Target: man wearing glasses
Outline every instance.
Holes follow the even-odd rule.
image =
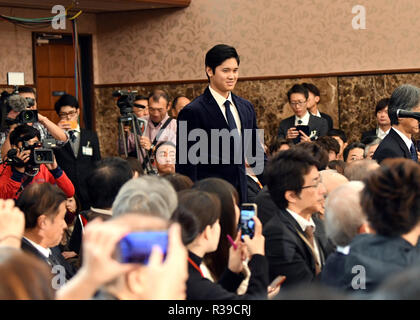
[[[321,271],[328,253],[328,244],[326,238],[322,236],[323,222],[313,214],[322,210],[326,193],[326,189],[322,182],[320,174],[317,168],[318,162],[311,154],[304,150],[295,148],[290,149],[276,154],[271,160],[266,169],[266,181],[271,197],[277,208],[272,218],[264,225],[263,234],[265,238],[265,250],[269,263],[269,269],[270,281],[281,274],[287,277],[281,287],[291,287],[298,284],[309,284],[317,278]]]
[[[308,108],[307,103],[309,95],[308,89],[300,84],[296,84],[287,93],[289,103],[295,115],[281,121],[279,127],[278,138],[292,140],[295,144],[301,141],[312,141],[317,139],[318,137],[327,135],[328,129],[328,122],[323,118],[314,116],[306,109]]]
[[[86,210],[90,207],[85,178],[93,170],[95,162],[101,159],[99,143],[96,133],[80,127],[79,122],[80,108],[77,100],[73,95],[65,94],[55,103],[55,110],[61,119],[57,125],[68,133],[69,137],[69,141],[62,148],[53,150],[58,164],[64,170],[75,187],[76,195],[79,199],[82,206],[82,210]]]

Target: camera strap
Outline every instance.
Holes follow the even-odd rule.
[[[16,196],[18,196],[22,191],[23,193],[24,188],[29,184],[31,183],[34,177],[35,176],[30,176],[26,175],[25,174],[26,178],[22,184],[20,186],[17,192],[16,191]]]
[[[149,153],[153,155],[154,149],[159,139],[163,132],[172,120],[175,120],[171,117],[169,117],[162,126],[156,136],[151,145],[151,147]]]

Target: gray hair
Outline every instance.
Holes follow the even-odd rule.
[[[364,183],[357,181],[351,181],[340,186],[331,192],[328,196],[325,203],[325,224],[326,234],[337,246],[347,246],[358,233],[358,230],[367,220],[366,216],[362,210],[360,203],[361,192],[364,187]]]
[[[379,165],[375,160],[369,159],[360,159],[362,160],[357,160],[347,164],[344,170],[344,176],[350,181],[361,181],[366,178],[369,174],[371,172],[375,170]]]
[[[420,104],[420,89],[417,87],[409,84],[405,84],[395,89],[391,96],[388,108],[388,112],[392,125],[398,124],[398,118],[396,114],[397,109],[400,109],[409,111],[411,110]]]
[[[382,140],[379,138],[374,139],[373,141],[366,145],[364,152],[364,158],[366,158],[368,156],[369,148],[373,146],[378,145],[380,144]]]
[[[112,206],[112,216],[117,217],[123,214],[130,213],[135,213],[160,217],[166,219],[170,219],[178,204],[177,195],[175,190],[171,184],[166,179],[155,176],[142,176],[136,179],[132,179],[124,184],[120,190]]]

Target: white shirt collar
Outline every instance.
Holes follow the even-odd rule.
[[[295,125],[298,125],[298,120],[300,120],[303,122],[299,125],[308,125],[310,117],[310,113],[307,111],[305,115],[301,118],[299,118],[299,117],[295,115]]]
[[[341,247],[343,246],[338,246],[336,247],[336,251],[345,255],[348,255],[350,251],[350,246],[348,245],[349,246]]]
[[[224,105],[225,101],[228,100],[233,104],[233,101],[231,96],[231,92],[230,91],[227,99],[218,93],[218,92],[211,88],[210,84],[209,86],[209,89],[212,95],[216,101],[219,107],[225,106]]]
[[[378,127],[377,132],[377,134],[378,138],[383,139],[389,132],[391,128],[386,131],[386,132],[382,130],[382,129]]]
[[[92,207],[90,207],[90,210],[94,212],[103,214],[107,215],[112,216],[112,210],[101,209]]]
[[[316,227],[313,221],[312,216],[309,221],[304,218],[298,214],[289,209],[286,208],[286,209],[292,216],[297,222],[303,231],[305,231],[308,226],[312,226],[315,233],[315,229]]]
[[[409,151],[411,147],[412,144],[413,146],[413,143],[411,139],[410,139],[404,134],[400,131],[394,127],[393,126],[393,131],[394,129],[397,133],[403,140],[407,146],[407,147]]]
[[[319,117],[322,117],[318,109],[316,114],[311,113],[313,114],[312,115]]]
[[[31,240],[25,237],[24,237],[27,241],[37,249],[41,254],[47,258],[50,256],[51,252],[50,248],[45,248]]]

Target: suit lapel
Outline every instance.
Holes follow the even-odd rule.
[[[205,102],[203,105],[204,108],[213,120],[211,121],[208,122],[211,123],[211,128],[217,128],[221,129],[224,128],[229,129],[227,122],[221,110],[216,101],[212,95],[208,87],[207,87],[204,93]]]
[[[404,153],[406,158],[411,159],[411,154],[405,142],[404,141],[395,130],[391,128],[389,134],[393,134],[392,135],[399,146]]]
[[[242,108],[240,103],[237,98],[237,96],[232,93],[231,92],[232,99],[235,105],[238,112],[241,124],[241,131],[243,134],[244,126],[244,119],[246,118],[244,112],[243,108]]]

